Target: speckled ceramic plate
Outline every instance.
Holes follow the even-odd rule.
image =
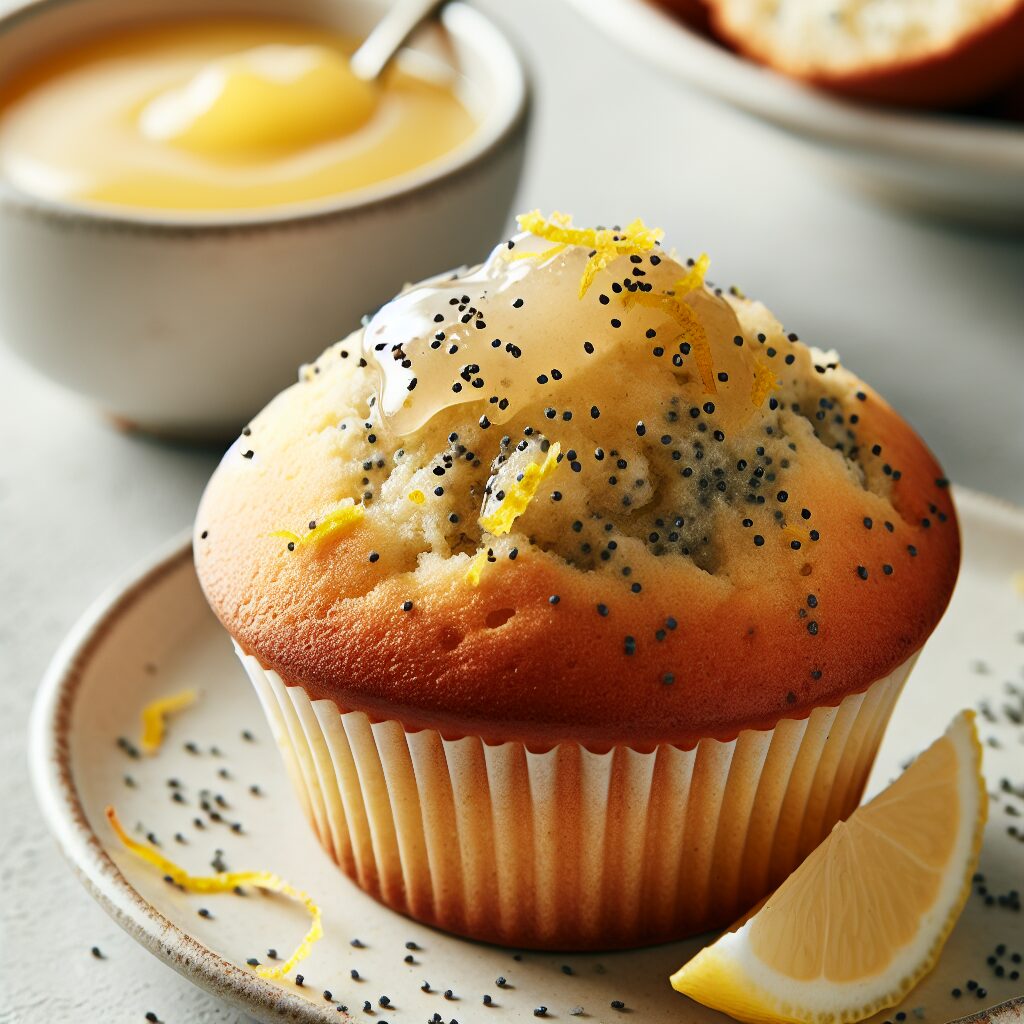
[[[178,541],[97,604],[64,642],[40,690],[32,728],[31,759],[40,806],[65,855],[91,895],[137,940],[189,979],[263,1021],[323,1022],[351,1017],[380,1024],[441,1018],[463,1022],[532,1020],[538,1006],[552,1019],[635,1020],[721,1024],[725,1019],[672,992],[667,976],[700,946],[699,940],[627,953],[588,955],[524,953],[476,944],[431,930],[386,910],[349,883],[320,849],[294,802],[256,699],[225,635],[201,598],[187,542]],[[966,556],[953,603],[910,680],[882,749],[871,786],[877,789],[897,772],[901,763],[941,732],[956,709],[979,707],[992,805],[979,882],[935,972],[900,1007],[908,1023],[943,1021],[988,1009],[987,1019],[1024,1021],[1024,980],[1012,978],[1014,953],[1024,954],[1024,914],[1011,890],[1024,888],[1024,579],[1024,513],[959,490]],[[300,967],[305,983],[263,981],[245,963],[291,949],[308,926],[303,909],[274,896],[185,895],[120,846],[103,817],[106,804],[114,804],[129,830],[154,836],[165,853],[194,873],[210,873],[214,859],[233,869],[272,869],[315,896],[324,910],[325,937]],[[201,689],[200,701],[172,718],[165,747],[152,758],[131,757],[117,740],[137,740],[140,708],[150,700],[189,687]],[[203,789],[220,820],[199,808]],[[993,966],[986,961],[1001,943],[1007,948]]]

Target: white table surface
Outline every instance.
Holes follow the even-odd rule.
[[[479,0],[515,36],[533,61],[537,98],[532,150],[518,205],[571,210],[580,222],[607,222],[640,216],[667,229],[669,240],[687,252],[712,254],[711,278],[765,298],[787,325],[805,339],[840,351],[848,365],[878,387],[925,436],[954,480],[1021,504],[1024,495],[1024,238],[998,237],[906,218],[842,189],[808,154],[769,130],[665,82],[623,54],[554,0]],[[133,1022],[152,1008],[166,1024],[239,1022],[244,1019],[173,973],[122,933],[71,876],[38,818],[27,778],[25,740],[34,687],[62,636],[96,593],[188,521],[217,455],[120,435],[74,398],[22,367],[0,349],[0,691],[5,696],[0,735],[0,1022]],[[89,953],[93,944],[102,947],[107,961],[98,964]]]

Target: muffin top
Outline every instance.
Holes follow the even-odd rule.
[[[723,738],[839,701],[894,670],[920,648],[947,605],[960,561],[958,529],[946,480],[924,444],[881,398],[828,354],[802,344],[763,305],[705,282],[706,257],[683,261],[661,248],[659,232],[636,222],[623,229],[576,229],[564,215],[520,217],[523,232],[497,247],[484,264],[409,287],[348,338],[329,349],[261,412],[227,453],[204,494],[196,524],[196,568],[209,601],[242,650],[318,698],[417,728],[525,742],[536,750],[567,739],[598,749]]]

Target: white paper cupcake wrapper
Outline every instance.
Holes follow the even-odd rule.
[[[324,847],[351,878],[388,906],[432,925],[507,945],[571,949],[622,947],[678,938],[730,922],[779,884],[833,827],[856,808],[890,714],[915,658],[836,707],[815,709],[807,719],[782,720],[771,731],[745,730],[733,741],[703,740],[687,751],[666,744],[647,754],[623,746],[598,755],[570,742],[536,755],[517,742],[489,746],[476,737],[445,741],[435,730],[406,731],[398,721],[372,722],[363,712],[341,712],[331,700],[310,701],[302,687],[287,687],[278,675],[238,651],[259,696],[299,798]]]

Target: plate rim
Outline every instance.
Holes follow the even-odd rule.
[[[29,724],[29,768],[36,800],[45,822],[74,875],[113,920],[145,948],[191,982],[247,1013],[258,1011],[262,1019],[298,1024],[319,1024],[327,1018],[323,1010],[306,999],[245,970],[210,949],[166,917],[130,883],[107,852],[85,814],[70,766],[69,724],[78,686],[90,657],[122,614],[192,558],[191,529],[179,533],[110,584],[89,606],[58,647],[39,685]]]
[[[653,0],[568,0],[572,7],[588,22],[673,78],[802,138],[829,143],[852,152],[915,161],[939,159],[989,174],[1013,174],[1024,170],[1024,128],[984,121],[976,123],[948,114],[922,114],[849,101],[812,88],[710,42]],[[663,42],[651,50],[648,45],[655,36]],[[683,59],[669,60],[669,49]],[[711,72],[707,78],[700,77],[702,71]]]
[[[29,726],[28,750],[30,775],[38,807],[68,866],[91,896],[136,941],[191,982],[246,1013],[258,1012],[263,1021],[314,1024],[339,1018],[301,996],[249,972],[216,953],[166,917],[130,883],[107,852],[85,815],[70,766],[69,723],[78,687],[90,657],[119,618],[141,598],[192,559],[191,529],[178,533],[106,587],[79,618],[58,646],[43,676],[34,701]],[[1024,507],[985,493],[955,485],[955,501],[1024,529]],[[1016,1019],[1024,1015],[1023,995],[959,1019],[955,1024]]]

